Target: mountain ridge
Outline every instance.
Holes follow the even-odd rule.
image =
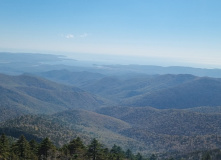
[[[110,101],[106,100],[95,95],[91,94],[76,87],[59,84],[45,79],[40,78],[27,75],[14,76],[10,76],[2,74],[0,76],[0,89],[1,87],[0,94],[1,94],[0,101],[1,102],[0,109],[5,114],[1,116],[0,120],[4,120],[10,118],[10,114],[13,115],[13,109],[14,111],[18,110],[19,114],[18,115],[30,113],[40,113],[51,114],[60,111],[72,108],[86,108],[92,110],[103,105],[110,103]],[[10,113],[8,115],[7,113],[8,108]]]
[[[190,108],[204,106],[212,106],[210,107],[220,106],[221,102],[221,91],[220,93],[221,87],[221,79],[218,79],[206,77],[199,77],[192,81],[181,84],[177,86],[172,87],[161,90],[151,93],[145,94],[137,98],[133,99],[127,99],[125,103],[123,102],[122,104],[130,106],[150,106],[163,109],[175,108],[180,109]]]

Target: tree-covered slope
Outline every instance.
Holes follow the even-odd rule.
[[[146,94],[134,97],[127,99],[122,102],[123,105],[134,106],[151,106],[157,108],[165,109],[166,108],[174,108],[181,109],[197,107],[204,106],[220,106],[221,104],[221,79],[210,78],[206,77],[201,77],[185,83],[180,84],[176,86],[167,88],[153,92],[146,93]]]
[[[130,148],[134,151],[138,151],[140,147],[143,151],[147,150],[143,144],[143,143],[128,137],[120,134],[121,131],[125,129],[130,128],[129,124],[121,120],[108,116],[89,111],[76,109],[62,112],[51,115],[24,115],[20,117],[0,123],[0,134],[3,133],[18,138],[21,133],[27,136],[38,140],[43,138],[48,137],[58,146],[68,142],[72,139],[78,136],[82,138],[85,143],[88,143],[91,139],[96,138],[107,146],[109,147],[115,144],[121,145],[121,146],[126,149]]]
[[[23,134],[40,139],[46,136],[53,140],[53,142],[59,145],[66,143],[72,138],[78,136],[82,136],[85,143],[87,143],[91,138],[96,138],[107,146],[118,144],[124,148],[124,149],[129,148],[134,151],[138,151],[145,154],[152,153],[163,153],[167,152],[172,153],[177,152],[188,153],[194,151],[210,149],[215,149],[221,147],[221,139],[220,135],[221,131],[221,127],[220,123],[221,119],[221,114],[211,114],[199,113],[182,110],[160,110],[148,107],[133,108],[127,107],[110,107],[99,109],[97,113],[90,111],[76,109],[61,112],[48,116],[37,116],[29,115],[20,117],[13,120],[6,121],[0,125],[0,131],[9,133],[9,135],[14,133],[19,134]]]
[[[122,130],[126,128],[130,128],[130,125],[127,123],[119,119],[105,115],[90,111],[83,110],[77,109],[73,109],[75,110],[69,110],[53,114],[53,117],[55,117],[64,121],[66,121],[74,125],[76,124],[80,126],[81,125],[86,127],[90,127],[103,128],[108,129],[114,131],[118,131]]]
[[[201,150],[209,148],[213,149],[221,147],[221,127],[220,123],[221,119],[221,114],[211,114],[199,113],[182,110],[160,110],[148,107],[140,107],[136,108],[126,107],[109,107],[98,110],[98,113],[108,115],[122,120],[130,124],[132,127],[122,131],[121,134],[139,141],[143,141],[148,147],[149,145],[149,150],[161,152],[189,152],[195,150]]]
[[[153,93],[160,90],[165,89],[176,86],[180,84],[194,80],[197,77],[190,75],[151,75],[153,76],[147,75],[132,74],[129,76],[110,76],[102,78],[94,82],[88,83],[84,85],[79,86],[85,90],[86,90],[104,97],[118,102],[127,101],[134,98],[141,96],[148,93]]]
[[[91,83],[104,77],[105,77],[105,75],[98,73],[91,72],[87,71],[83,71],[75,72],[63,69],[64,70],[54,70],[46,72],[40,73],[38,73],[39,76],[52,80],[58,82],[71,85],[78,86],[87,85],[85,84]]]
[[[71,110],[58,113],[54,114],[53,117],[55,117],[69,124],[69,127],[80,132],[90,136],[90,137],[94,137],[98,138],[101,142],[108,145],[112,145],[116,143],[120,145],[124,148],[126,148],[126,146],[134,146],[131,148],[136,148],[137,150],[138,146],[139,146],[143,147],[142,143],[127,137],[120,134],[118,133],[123,130],[131,127],[129,124],[119,119],[105,115],[100,114],[90,111],[82,110],[74,109],[76,110]]]
[[[142,128],[152,132],[163,134],[176,135],[187,135],[185,136],[200,135],[212,134],[221,135],[221,127],[220,123],[221,119],[221,114],[214,114],[198,113],[184,110],[170,109],[162,110],[156,109],[149,107],[139,107],[135,108],[127,107],[108,107],[104,108],[98,109],[98,113],[108,115],[122,120],[137,128]]]
[[[45,137],[49,137],[56,145],[60,145],[64,144],[65,141],[70,141],[71,136],[72,137],[76,137],[78,135],[77,134],[74,130],[70,130],[67,125],[58,119],[49,116],[37,115],[24,115],[17,118],[0,123],[0,129],[1,133],[5,133],[7,135],[17,138],[22,134],[26,136],[29,140],[33,139],[38,140],[42,139]]]
[[[173,74],[159,75],[151,75],[137,74],[125,75],[101,76],[100,74],[87,72],[81,72],[77,73],[66,71],[64,73],[61,71],[53,71],[58,75],[54,77],[54,80],[61,81],[70,81],[67,83],[74,85],[75,83],[79,87],[91,93],[93,93],[108,99],[114,101],[119,104],[125,106],[132,106],[137,107],[142,106],[151,106],[157,108],[177,108],[181,109],[197,107],[204,106],[221,106],[221,79],[216,78],[202,77],[198,77],[191,75],[185,74],[171,75]],[[69,76],[75,74],[77,76],[86,75],[80,79],[75,77],[72,84],[70,80]]]
[[[216,78],[202,77],[198,77],[191,75],[185,74],[171,75],[173,74],[159,75],[146,75],[142,74],[120,75],[106,76],[96,73],[84,72],[80,72],[58,71],[54,71],[49,73],[49,77],[53,75],[52,73],[56,73],[52,80],[61,81],[65,81],[70,84],[74,85],[75,84],[79,87],[91,93],[93,93],[108,99],[114,101],[119,104],[125,106],[151,106],[157,108],[177,108],[181,109],[186,108],[190,108],[204,106],[221,106],[221,79]],[[75,76],[77,77],[73,78],[70,78],[70,75]],[[69,80],[73,79],[73,83]],[[82,78],[77,78],[79,76]]]
[[[64,85],[60,84],[47,80],[36,77],[26,75],[16,76],[10,76],[2,74],[0,76],[0,110],[2,114],[0,120],[4,120],[17,115],[31,113],[37,114],[38,113],[51,114],[60,111],[73,108],[82,108],[92,110],[102,105],[108,104],[109,101],[99,97],[86,92],[78,88]]]

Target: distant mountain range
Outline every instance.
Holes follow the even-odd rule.
[[[176,109],[190,108],[202,106],[220,106],[221,102],[221,79],[217,79],[205,77],[201,77],[203,78],[197,78],[191,81],[179,84],[172,87],[167,88],[144,94],[138,97],[133,97],[129,99],[126,99],[123,103],[124,105],[135,106],[150,106],[163,109],[165,108],[169,109],[170,108],[178,108]]]
[[[69,60],[64,57],[50,55],[36,54],[22,54],[0,53],[0,132],[16,138],[23,134],[29,139],[35,139],[39,141],[48,136],[56,145],[60,146],[74,138],[80,136],[86,144],[93,138],[96,138],[108,147],[112,146],[116,144],[126,149],[130,149],[135,152],[140,152],[144,154],[150,154],[154,153],[160,156],[193,152],[193,151],[217,149],[221,147],[221,79],[216,77],[221,77],[221,70],[217,69],[200,69],[184,67],[166,67],[131,65],[106,65],[85,63],[74,60]]]
[[[187,74],[182,74],[174,75],[170,74],[164,75],[142,75],[132,74],[124,77],[120,76],[105,76],[97,73],[77,72],[70,72],[66,70],[62,71],[45,72],[40,75],[58,82],[64,83],[82,88],[84,90],[116,102],[122,106],[132,106],[137,107],[150,106],[161,109],[170,108],[174,108],[181,109],[197,107],[204,106],[210,106],[212,107],[221,105],[221,79],[217,78],[205,77],[199,77]],[[50,74],[53,72],[53,78]],[[82,77],[79,79],[75,78],[77,77]]]
[[[80,72],[83,71],[93,72],[100,73],[106,75],[124,75],[124,76],[132,74],[160,75],[169,74],[191,74],[197,76],[206,76],[218,78],[221,78],[221,69],[213,69],[197,68],[187,67],[175,66],[165,67],[149,65],[106,65],[100,61],[99,65],[92,61],[91,62],[87,61],[87,62],[70,59],[66,57],[58,55],[47,54],[27,53],[18,53],[0,52],[0,73],[11,74],[33,73],[37,73],[50,71],[55,70],[61,70],[66,69],[70,71]]]

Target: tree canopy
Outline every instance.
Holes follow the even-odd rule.
[[[142,155],[139,153],[136,155],[133,154],[131,150],[128,149],[126,152],[119,146],[115,145],[110,149],[107,148],[96,139],[92,139],[88,145],[85,145],[82,141],[80,137],[75,138],[67,144],[63,145],[61,148],[57,148],[52,142],[49,138],[45,138],[39,143],[34,140],[28,141],[23,134],[15,141],[10,144],[9,139],[5,134],[2,134],[0,138],[0,160],[6,160],[10,159],[17,160],[43,160],[54,159],[61,160],[65,159],[72,160],[125,160],[144,160]]]

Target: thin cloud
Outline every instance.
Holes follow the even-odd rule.
[[[72,34],[68,34],[64,36],[68,39],[74,38],[74,35]]]
[[[80,37],[83,38],[87,37],[89,35],[86,33],[82,34],[81,33]]]
[[[75,36],[72,34],[61,34],[61,36],[68,39],[77,38],[84,38],[88,37],[88,34],[86,33],[85,33]]]

